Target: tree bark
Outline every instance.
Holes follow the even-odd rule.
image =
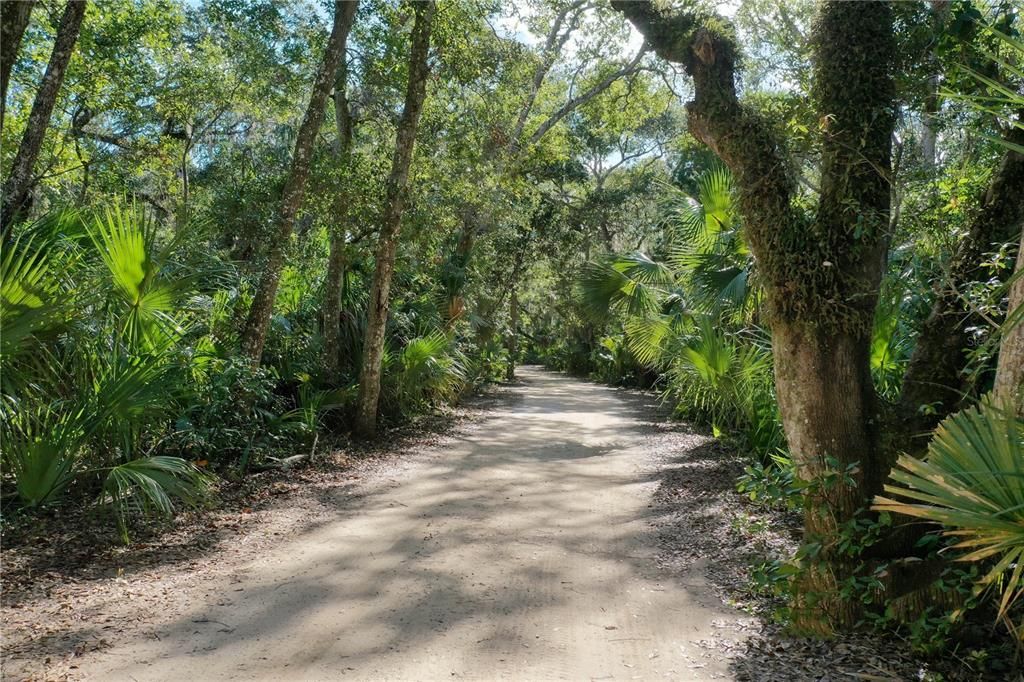
[[[796,627],[823,634],[852,627],[859,618],[859,602],[838,597],[838,586],[861,557],[845,557],[834,548],[842,525],[854,519],[882,487],[890,466],[880,444],[876,399],[870,371],[870,347],[873,323],[889,240],[889,224],[892,140],[896,103],[892,69],[897,55],[889,4],[830,2],[823,6],[814,27],[815,67],[812,93],[823,127],[820,201],[810,231],[818,240],[815,258],[797,277],[802,291],[786,294],[817,299],[810,316],[798,309],[772,323],[777,390],[786,434],[800,477],[815,482],[805,500],[805,542],[821,544],[820,562],[809,566],[801,592],[821,595],[794,603]],[[828,312],[831,302],[845,301]],[[828,483],[830,476],[840,476],[834,483]]]
[[[340,189],[335,198],[335,222],[330,237],[330,249],[325,284],[322,316],[323,324],[323,357],[325,369],[332,376],[337,373],[340,361],[340,322],[342,301],[341,297],[346,257],[346,233],[348,195],[344,189]],[[334,80],[334,103],[337,137],[334,149],[338,167],[346,167],[350,158],[353,134],[353,123],[349,109],[347,94],[348,71],[346,54],[347,36],[353,24],[358,6],[358,0],[345,3],[345,29],[341,47],[342,55]]]
[[[386,327],[388,317],[390,288],[397,250],[402,215],[406,198],[409,174],[418,123],[423,106],[429,69],[428,61],[431,29],[436,4],[431,1],[414,3],[416,18],[412,33],[408,81],[403,113],[398,127],[391,171],[388,179],[385,203],[376,255],[376,265],[368,306],[368,318],[360,377],[355,432],[362,437],[373,437],[376,433]]]
[[[960,241],[950,263],[945,279],[937,283],[936,299],[928,316],[922,325],[905,374],[900,400],[900,428],[905,434],[928,433],[942,419],[960,407],[962,400],[971,388],[962,376],[968,359],[964,350],[969,344],[968,328],[986,324],[961,296],[969,283],[987,278],[988,274],[982,266],[983,255],[1014,238],[1024,220],[1024,155],[1012,149],[1007,149],[983,196],[968,232]],[[1013,128],[1007,137],[1008,142],[1024,145],[1024,130]],[[921,409],[925,405],[933,407],[925,413]]]
[[[6,242],[12,225],[26,210],[33,183],[32,175],[67,68],[72,56],[87,6],[86,0],[69,0],[64,10],[58,29],[47,68],[35,98],[21,142],[13,162],[10,174],[3,188],[2,208],[0,212],[0,230]]]
[[[736,181],[745,231],[761,272],[772,330],[777,392],[788,443],[801,478],[813,482],[805,506],[805,541],[820,546],[816,566],[809,569],[803,591],[817,593],[813,610],[794,603],[798,628],[822,633],[853,626],[857,618],[857,605],[840,597],[837,584],[850,573],[851,561],[834,550],[837,532],[878,492],[889,469],[878,442],[876,410],[869,364],[871,330],[888,237],[891,136],[895,121],[895,92],[891,70],[896,50],[889,3],[823,3],[815,25],[814,99],[822,125],[822,192],[813,220],[793,208],[795,174],[767,122],[738,101],[735,85],[736,48],[725,21],[691,5],[675,11],[656,8],[652,3],[615,0],[611,3],[641,31],[659,56],[683,64],[694,83],[694,98],[687,106],[689,129],[731,168]],[[835,470],[853,484],[828,484]]]
[[[16,0],[9,2],[0,2],[0,132],[2,132],[5,114],[7,95],[11,72],[19,54],[21,42],[24,32],[27,27],[34,4],[34,0]]]
[[[1024,231],[1023,229],[1017,255],[1014,280],[1010,288],[1007,322],[1004,326],[993,393],[996,401],[1015,411],[1018,417],[1024,419],[1024,320],[1024,243]]]
[[[315,139],[323,121],[327,98],[343,52],[342,48],[350,22],[346,25],[347,3],[343,0],[336,0],[333,26],[323,59],[314,80],[310,101],[296,139],[290,170],[283,192],[277,226],[268,251],[267,261],[251,306],[241,338],[241,352],[256,367],[260,363],[282,269],[286,250],[293,231],[295,220],[302,203],[310,170]]]

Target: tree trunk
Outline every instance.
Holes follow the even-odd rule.
[[[344,233],[331,235],[330,246],[326,276],[322,317],[323,321],[323,359],[325,371],[333,378],[340,368],[342,294],[347,258],[347,252]]]
[[[376,267],[370,293],[367,324],[360,377],[355,432],[362,437],[373,437],[376,433],[386,326],[388,317],[390,287],[395,261],[417,126],[425,97],[426,83],[429,73],[428,59],[431,27],[435,10],[435,2],[414,2],[416,15],[409,61],[409,74],[404,109],[398,128],[391,171],[388,179],[384,210],[376,255]]]
[[[186,122],[183,127],[184,133],[183,149],[180,157],[179,166],[182,183],[182,200],[175,221],[175,231],[181,231],[188,224],[189,218],[191,187],[189,168],[190,168],[190,152],[194,142],[195,126],[190,122]]]
[[[340,357],[340,328],[342,284],[345,272],[347,207],[348,200],[347,191],[339,190],[335,198],[335,223],[330,233],[330,251],[325,283],[322,317],[323,325],[323,357],[325,369],[332,376],[338,372]],[[346,2],[344,20],[346,24],[341,48],[342,57],[335,75],[334,90],[334,102],[337,137],[334,151],[339,168],[346,166],[350,157],[353,133],[352,123],[347,96],[347,58],[345,53],[348,34],[353,23],[358,6],[358,0]]]
[[[23,1],[0,2],[0,130],[2,132],[6,106],[6,100],[11,72],[19,54],[21,42],[24,32],[27,27],[35,0],[21,0]]]
[[[957,409],[970,389],[962,374],[968,362],[964,349],[969,346],[968,328],[985,324],[981,317],[968,306],[963,297],[968,283],[987,278],[987,271],[982,267],[983,255],[1015,237],[1024,219],[1024,155],[1008,148],[991,179],[967,234],[960,240],[945,279],[937,284],[937,297],[920,331],[906,371],[900,401],[900,429],[907,434],[927,434],[943,418]],[[1007,137],[1008,142],[1024,145],[1024,130],[1015,127]],[[921,411],[922,406],[932,406],[926,413]]]
[[[794,174],[770,125],[738,101],[735,85],[736,44],[721,18],[710,18],[694,6],[668,11],[649,2],[613,1],[613,6],[627,16],[661,57],[683,64],[694,83],[694,100],[687,105],[689,131],[710,147],[734,172],[747,237],[759,265],[772,330],[777,392],[788,443],[801,477],[811,482],[805,506],[805,541],[820,548],[799,589],[806,598],[795,603],[798,628],[821,633],[853,626],[858,618],[858,604],[842,598],[838,588],[857,560],[836,551],[837,532],[879,491],[889,468],[879,444],[869,357],[871,331],[888,241],[891,140],[894,125],[895,89],[891,72],[896,50],[889,3],[826,2],[820,7],[814,33],[815,66],[813,95],[822,125],[822,194],[813,220],[793,208]]]
[[[513,280],[510,296],[509,328],[508,349],[509,357],[506,375],[506,381],[513,381],[515,377],[515,367],[518,348],[519,306],[516,284]]]
[[[485,230],[476,211],[466,210],[463,214],[461,231],[454,250],[448,262],[448,267],[460,273],[457,279],[445,283],[450,286],[444,312],[446,329],[452,328],[465,312],[465,303],[463,292],[466,282],[466,273],[476,237]]]
[[[86,0],[69,0],[62,15],[47,68],[35,98],[19,148],[14,159],[9,177],[4,185],[2,207],[0,211],[0,232],[6,242],[12,226],[18,217],[25,212],[33,184],[33,172],[61,85],[72,56],[87,6]]]
[[[344,0],[336,0],[333,28],[320,66],[314,81],[310,100],[296,139],[290,170],[283,192],[276,230],[272,238],[264,271],[257,288],[241,338],[241,351],[255,367],[260,363],[288,243],[292,234],[296,217],[303,201],[306,183],[310,170],[314,144],[323,120],[326,103],[336,71],[342,58],[342,48],[348,28],[344,18],[349,11]]]
[[[1018,250],[1013,284],[1010,288],[1007,322],[1004,326],[993,393],[996,400],[1015,410],[1018,417],[1024,419],[1024,320],[1024,243],[1024,230],[1022,230],[1020,245]]]
[[[785,265],[787,278],[800,284],[797,290],[774,289],[775,305],[791,313],[777,316],[772,325],[777,392],[787,440],[801,478],[814,482],[805,499],[805,542],[821,546],[816,560],[808,565],[794,613],[796,628],[823,634],[852,627],[859,618],[859,601],[841,598],[838,588],[843,579],[851,577],[859,556],[847,557],[836,548],[842,526],[855,518],[881,488],[890,467],[880,445],[875,394],[870,371],[870,347],[873,323],[889,239],[891,143],[895,120],[895,90],[892,69],[897,55],[889,4],[829,2],[822,7],[814,27],[815,60],[813,95],[820,119],[827,121],[822,132],[821,197],[810,232],[818,241],[815,257],[799,275]],[[795,296],[808,301],[794,305]]]

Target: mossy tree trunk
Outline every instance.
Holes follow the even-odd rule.
[[[387,185],[384,209],[376,254],[376,264],[368,305],[368,316],[360,377],[355,432],[362,437],[373,437],[376,433],[386,327],[388,318],[390,286],[394,269],[402,217],[408,189],[408,181],[418,123],[423,106],[429,69],[428,60],[431,30],[436,4],[432,1],[413,3],[416,15],[412,36],[407,87],[403,112],[398,128],[392,166]]]
[[[33,172],[67,68],[70,62],[87,7],[86,0],[69,0],[61,17],[48,65],[36,94],[22,138],[8,177],[3,187],[2,206],[0,210],[0,232],[6,242],[13,223],[27,211],[33,183]]]
[[[869,364],[871,329],[888,243],[891,137],[895,121],[895,90],[891,71],[896,51],[889,3],[826,2],[820,7],[814,30],[814,101],[821,123],[821,197],[814,213],[795,207],[795,174],[774,131],[756,112],[739,102],[735,85],[736,46],[729,23],[694,6],[668,11],[648,2],[613,1],[613,5],[639,29],[660,56],[683,65],[694,82],[694,98],[687,106],[689,129],[730,167],[736,180],[744,226],[764,287],[772,332],[777,391],[787,439],[801,477],[811,482],[805,505],[805,540],[818,550],[801,588],[811,598],[795,603],[797,627],[819,633],[852,626],[858,618],[858,606],[839,596],[838,583],[848,576],[857,557],[842,556],[835,548],[839,528],[855,518],[880,488],[890,466],[879,442],[878,420]]]
[[[340,359],[340,330],[342,284],[346,266],[346,238],[348,194],[342,187],[335,197],[334,224],[331,229],[328,265],[325,281],[322,315],[323,331],[323,358],[325,370],[331,375],[337,373]],[[341,56],[334,82],[334,104],[337,135],[334,152],[339,168],[346,167],[350,158],[353,134],[353,124],[347,96],[348,71],[346,54],[347,36],[353,24],[359,1],[352,0],[345,3],[343,20],[345,24],[341,46]]]
[[[309,103],[297,135],[288,176],[284,187],[275,231],[268,249],[267,258],[241,337],[241,352],[254,366],[260,363],[287,249],[297,215],[304,199],[306,184],[310,171],[314,145],[323,120],[326,104],[338,66],[343,56],[343,48],[351,22],[351,11],[346,0],[336,0],[333,26],[323,58],[315,77]]]

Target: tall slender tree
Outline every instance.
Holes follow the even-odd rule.
[[[27,27],[34,4],[34,0],[20,0],[22,1],[0,2],[0,130],[2,130],[6,107],[6,98],[12,69],[20,50],[20,45],[24,32]]]
[[[340,349],[340,325],[342,282],[344,277],[346,253],[346,217],[347,191],[343,188],[337,192],[335,203],[335,222],[331,230],[329,257],[324,289],[323,315],[323,358],[326,371],[331,375],[338,370]],[[345,52],[347,40],[342,42],[342,57],[336,73],[333,96],[337,134],[334,150],[337,163],[342,167],[346,166],[350,157],[353,134],[353,121],[347,96],[348,76],[348,66]],[[358,0],[346,3],[347,20],[350,29],[358,7]]]
[[[418,123],[425,98],[429,68],[428,61],[431,31],[436,4],[431,0],[427,2],[414,2],[415,21],[412,33],[407,86],[403,113],[398,126],[395,149],[388,181],[383,215],[376,253],[376,265],[368,306],[368,315],[359,385],[358,403],[355,427],[356,432],[366,438],[376,434],[386,326],[388,317],[390,287],[395,264],[402,215],[408,190],[408,181]]]
[[[295,220],[304,198],[307,180],[310,173],[313,150],[317,135],[322,125],[327,101],[337,71],[343,57],[345,43],[352,24],[355,8],[343,0],[336,0],[333,27],[319,68],[316,74],[309,103],[296,139],[289,172],[283,192],[275,231],[268,251],[266,264],[250,309],[241,338],[241,351],[254,366],[260,363],[288,244],[293,231]]]
[[[35,97],[21,142],[13,162],[10,174],[3,186],[2,208],[0,208],[0,231],[6,241],[13,224],[20,214],[25,213],[33,183],[33,173],[59,92],[78,37],[87,7],[86,0],[69,0],[60,21],[49,61],[43,78]]]

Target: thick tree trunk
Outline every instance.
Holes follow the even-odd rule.
[[[13,224],[26,209],[33,183],[32,175],[67,68],[72,56],[87,6],[86,0],[70,0],[65,7],[58,29],[47,68],[36,95],[20,145],[13,162],[10,174],[3,188],[2,208],[0,212],[0,230],[5,241]]]
[[[901,430],[908,434],[927,434],[943,418],[957,409],[970,388],[962,374],[968,362],[965,349],[969,347],[969,327],[985,324],[979,315],[969,307],[963,296],[969,283],[989,277],[982,265],[984,254],[1013,239],[1024,222],[1024,155],[1008,148],[991,179],[967,234],[961,239],[950,263],[945,279],[936,284],[937,296],[929,315],[922,325],[906,371],[900,402]],[[1007,140],[1016,144],[1024,144],[1024,131],[1014,127]],[[930,410],[922,411],[922,406],[932,406]]]
[[[2,131],[4,121],[7,95],[11,72],[19,54],[21,42],[24,32],[27,27],[35,0],[14,1],[0,2],[0,131]]]
[[[772,325],[777,391],[787,439],[801,478],[815,482],[805,498],[805,542],[821,546],[817,561],[809,564],[796,607],[793,620],[799,629],[821,633],[852,627],[859,618],[859,602],[838,595],[840,581],[851,576],[859,557],[848,557],[836,549],[841,527],[853,519],[881,489],[890,465],[882,450],[869,360],[873,321],[888,246],[892,134],[895,123],[895,91],[892,68],[897,56],[889,4],[830,2],[822,6],[814,27],[815,60],[813,95],[820,119],[827,121],[823,129],[821,194],[816,217],[810,228],[818,263],[805,263],[803,272],[786,271],[799,290],[775,290],[772,297],[785,296],[789,314],[777,316]],[[815,302],[802,308],[792,305],[795,296]]]
[[[351,22],[346,25],[347,3],[343,0],[336,0],[333,28],[320,66],[314,81],[310,101],[296,139],[289,175],[284,188],[276,230],[269,248],[265,268],[257,288],[241,338],[241,351],[253,365],[258,365],[261,359],[287,247],[293,230],[296,217],[304,197],[316,136],[322,124],[327,99],[342,56],[344,41]]]
[[[803,594],[814,598],[796,603],[798,627],[823,633],[855,624],[858,605],[840,597],[838,585],[849,574],[854,561],[836,551],[837,529],[849,522],[880,488],[889,468],[879,445],[868,350],[888,239],[891,141],[896,96],[891,71],[896,51],[889,3],[824,2],[815,25],[815,101],[822,124],[822,193],[816,217],[811,221],[793,207],[793,173],[770,126],[737,100],[734,73],[736,46],[720,18],[708,17],[695,5],[671,12],[648,3],[613,0],[613,6],[628,17],[661,57],[683,64],[694,82],[694,100],[687,105],[689,130],[722,158],[735,175],[745,230],[759,266],[772,328],[777,391],[788,442],[801,476],[813,484],[806,499],[805,540],[820,549],[801,586]]]
[[[331,230],[329,259],[325,282],[322,316],[323,326],[323,359],[326,372],[333,377],[338,371],[340,359],[340,327],[342,282],[345,274],[347,206],[348,200],[347,191],[339,190],[335,198],[334,224]],[[348,68],[346,55],[347,37],[353,23],[358,6],[358,0],[346,2],[344,20],[346,24],[341,48],[342,56],[335,76],[334,87],[334,103],[337,137],[334,150],[338,165],[342,167],[347,165],[351,152],[353,130],[347,95]]]
[[[1020,418],[1024,419],[1024,230],[1022,230],[1015,271],[1015,278],[1010,288],[1007,324],[1004,328],[1000,348],[994,390],[995,399],[1013,409]]]
[[[431,28],[436,4],[431,1],[414,3],[416,15],[409,61],[409,74],[404,109],[398,128],[391,170],[388,180],[384,211],[376,255],[376,267],[370,293],[367,324],[360,377],[355,432],[362,437],[373,437],[376,431],[386,327],[388,318],[390,286],[394,267],[417,126],[425,97],[426,83],[429,73],[428,60]]]

